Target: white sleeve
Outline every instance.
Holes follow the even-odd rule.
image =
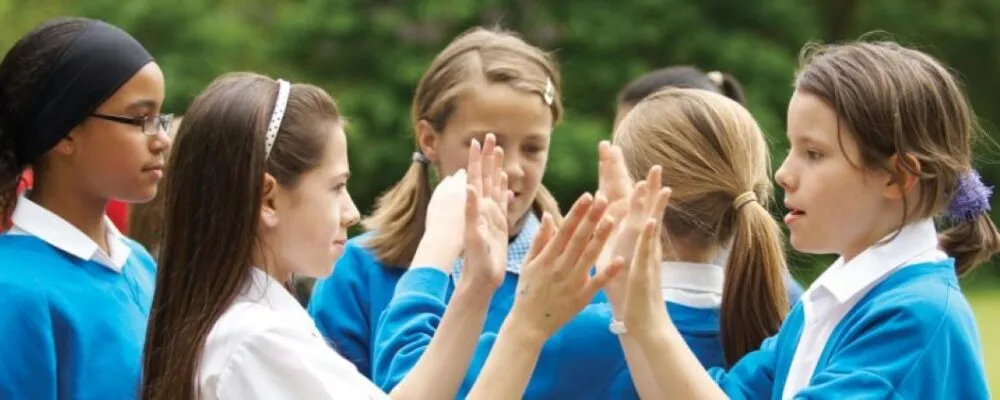
[[[259,400],[291,399],[388,399],[386,395],[357,371],[355,367],[337,354],[321,339],[296,330],[283,327],[273,327],[251,337],[240,346],[219,376],[216,388],[217,399]]]

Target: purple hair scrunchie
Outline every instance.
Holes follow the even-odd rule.
[[[971,169],[959,178],[957,187],[954,198],[948,208],[947,215],[953,219],[963,221],[970,221],[981,215],[988,213],[991,209],[990,202],[990,198],[993,192],[993,188],[984,184],[979,173],[975,169]]]

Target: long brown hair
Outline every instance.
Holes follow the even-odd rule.
[[[416,128],[421,121],[428,121],[437,132],[442,132],[457,106],[458,98],[470,81],[481,80],[492,83],[504,83],[519,91],[545,96],[546,80],[552,81],[555,93],[551,108],[554,123],[558,123],[563,115],[560,97],[560,78],[554,60],[541,50],[526,43],[512,32],[474,27],[453,40],[433,61],[419,82],[411,107],[411,118],[416,142],[419,138]],[[368,243],[379,260],[391,267],[408,267],[425,229],[426,210],[432,193],[429,166],[423,162],[414,162],[400,181],[378,199],[373,215],[363,221],[365,228],[374,232]],[[557,217],[561,214],[555,199],[545,187],[541,185],[534,199],[533,210],[537,213],[547,212]]]
[[[900,172],[900,167],[917,177],[920,183],[917,203],[911,208],[904,203],[905,210],[901,226],[914,220],[927,218],[943,213],[955,196],[959,179],[971,169],[973,139],[978,131],[973,111],[960,84],[944,65],[930,55],[890,42],[882,41],[823,46],[812,44],[802,50],[800,70],[795,83],[797,89],[820,97],[834,109],[842,126],[837,133],[847,131],[859,146],[862,168]],[[984,213],[970,220],[959,220],[939,235],[941,248],[956,259],[955,269],[960,276],[965,274],[1000,251],[1000,236],[989,215]],[[907,163],[889,165],[890,159],[895,155],[915,157],[919,162],[919,172]]]
[[[157,280],[145,345],[141,394],[144,400],[197,398],[196,380],[200,357],[207,337],[213,326],[250,279],[252,252],[261,246],[256,236],[265,173],[270,174],[281,186],[293,188],[303,174],[321,163],[329,135],[321,127],[340,120],[340,114],[332,98],[319,87],[301,84],[292,85],[283,121],[269,158],[265,154],[265,133],[278,91],[278,82],[260,75],[241,73],[225,75],[213,82],[191,105],[177,134],[169,163],[171,170],[165,181],[164,230]]]
[[[731,99],[705,90],[673,88],[658,92],[641,101],[621,124],[615,134],[615,141],[622,149],[631,176],[641,178],[654,164],[663,167],[664,184],[673,188],[664,227],[673,245],[703,252],[717,251],[731,241],[733,248],[726,268],[721,314],[721,334],[726,361],[730,366],[747,353],[756,349],[764,339],[776,333],[788,309],[783,278],[786,269],[780,228],[767,209],[771,199],[770,162],[764,137],[757,123],[747,110]]]

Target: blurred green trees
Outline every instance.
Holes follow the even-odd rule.
[[[561,62],[567,111],[565,122],[557,129],[545,182],[564,204],[595,186],[596,142],[609,136],[616,91],[636,75],[661,66],[685,64],[729,72],[744,82],[753,112],[770,137],[775,165],[785,156],[784,117],[799,49],[808,41],[826,42],[855,39],[867,31],[883,30],[904,43],[916,45],[948,62],[962,77],[988,133],[993,136],[1000,109],[1000,2],[993,0],[885,0],[874,2],[851,0],[818,0],[810,3],[791,0],[634,0],[615,4],[558,0],[455,0],[444,2],[411,2],[380,0],[174,0],[169,2],[145,0],[0,0],[0,49],[6,50],[14,41],[44,19],[60,15],[81,15],[104,19],[133,33],[158,59],[167,76],[167,110],[181,114],[194,96],[216,76],[228,71],[247,70],[320,85],[332,93],[351,122],[352,192],[359,207],[368,212],[375,197],[393,183],[409,164],[413,144],[408,119],[409,102],[416,83],[433,56],[455,35],[474,25],[498,25],[521,32],[528,41],[554,52]],[[1000,182],[1000,167],[993,165],[993,148],[983,147],[978,163],[987,182]],[[812,274],[813,258],[792,256],[795,273],[808,281]]]

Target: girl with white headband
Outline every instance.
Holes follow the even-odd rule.
[[[165,188],[164,225],[159,273],[145,349],[142,392],[143,399],[331,399],[386,398],[384,394],[323,339],[315,324],[286,288],[292,275],[326,277],[343,251],[348,227],[360,218],[346,187],[349,170],[344,122],[331,96],[316,86],[278,81],[254,74],[235,74],[218,79],[192,103],[178,131]],[[470,146],[468,168],[446,178],[436,189],[428,209],[438,217],[428,221],[427,235],[447,233],[464,239],[465,277],[458,286],[423,359],[389,395],[410,398],[454,398],[482,328],[490,298],[480,295],[507,266],[507,177],[501,170],[504,155],[490,134],[481,147],[477,141]],[[514,305],[508,336],[555,329],[578,312],[617,269],[590,278],[589,269],[612,230],[610,221],[600,222],[607,203],[584,198],[574,209],[558,234],[551,218],[546,217],[527,262],[546,266],[523,278],[527,283]],[[423,241],[420,251],[448,261],[460,256],[450,243]],[[425,294],[400,292],[395,295],[402,303]],[[504,357],[524,349],[507,347],[494,353]],[[412,268],[443,268],[447,265],[416,265]],[[484,376],[483,382],[495,381],[497,377]]]

